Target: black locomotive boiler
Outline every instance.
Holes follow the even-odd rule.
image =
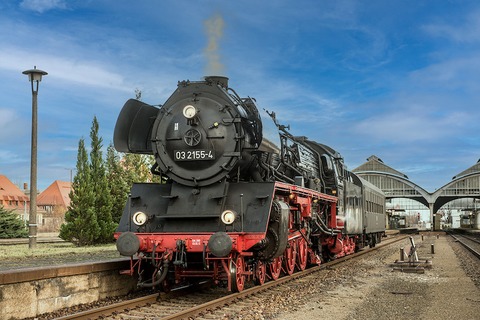
[[[346,169],[341,156],[331,148],[303,137],[296,137],[276,121],[274,113],[269,113],[279,133],[270,140],[263,136],[266,131],[254,98],[241,98],[229,85],[226,77],[207,77],[202,81],[182,81],[167,101],[160,108],[133,99],[126,102],[117,120],[114,135],[114,145],[118,151],[154,155],[156,162],[151,171],[161,177],[161,183],[137,183],[133,185],[118,228],[115,234],[118,251],[125,256],[131,256],[131,268],[124,273],[139,275],[139,286],[165,288],[177,284],[210,277],[216,283],[225,282],[231,291],[241,291],[249,279],[261,284],[270,279],[276,280],[282,273],[291,275],[296,269],[303,270],[309,264],[319,264],[323,261],[350,254],[367,245],[373,246],[380,241],[385,229],[385,197],[381,191]]]

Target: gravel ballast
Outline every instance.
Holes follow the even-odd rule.
[[[322,318],[351,320],[366,319],[480,319],[480,289],[475,284],[471,277],[477,279],[479,271],[469,270],[469,277],[462,267],[469,258],[463,251],[458,249],[453,241],[449,236],[441,235],[438,239],[434,236],[426,236],[422,242],[420,236],[415,236],[420,258],[427,257],[432,259],[432,269],[425,269],[425,274],[394,272],[390,266],[399,256],[400,244],[397,251],[384,259],[380,257],[356,263],[353,268],[336,287],[311,297],[310,301],[300,307],[294,312],[287,311],[273,317],[277,319],[317,319]],[[471,269],[480,269],[477,261],[467,263]],[[431,244],[434,244],[435,254],[430,254]],[[457,257],[456,252],[461,255],[461,260]]]

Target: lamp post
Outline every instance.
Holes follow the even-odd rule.
[[[36,206],[37,190],[37,100],[39,84],[43,75],[47,75],[49,73],[38,69],[34,65],[34,69],[23,71],[23,74],[27,74],[30,82],[31,82],[32,98],[32,127],[31,150],[30,194],[29,226],[29,249],[35,249],[37,241],[37,210]]]

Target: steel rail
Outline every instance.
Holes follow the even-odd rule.
[[[161,320],[169,320],[186,319],[197,316],[197,315],[210,309],[213,309],[227,305],[231,302],[265,291],[269,290],[269,289],[294,280],[301,278],[328,268],[334,268],[338,265],[359,257],[373,252],[384,247],[391,245],[397,242],[408,238],[408,236],[403,236],[386,243],[386,242],[373,248],[355,253],[311,268],[304,270],[305,271],[295,273],[289,276],[285,276],[273,281],[268,282],[260,286],[255,286],[238,293],[234,293],[229,295],[197,306],[186,310],[184,310],[170,316],[162,317]]]
[[[80,320],[95,319],[105,315],[106,314],[111,314],[118,311],[119,312],[126,310],[124,309],[134,308],[145,305],[151,303],[155,303],[159,297],[158,293],[130,300],[125,301],[111,305],[98,308],[81,312],[71,315],[56,318],[56,320],[66,320],[75,319]]]
[[[196,316],[204,311],[221,307],[239,299],[243,299],[247,297],[280,285],[328,268],[335,268],[335,266],[345,262],[373,252],[377,250],[408,238],[408,236],[401,235],[389,241],[385,241],[372,248],[365,250],[313,267],[307,269],[301,272],[297,272],[289,276],[282,277],[274,281],[270,281],[260,286],[256,286],[244,290],[238,293],[226,293],[226,296],[216,299],[162,318],[162,320],[182,319]],[[144,306],[150,303],[154,303],[162,298],[160,293],[143,297],[121,302],[95,309],[89,310],[66,316],[56,319],[63,320],[69,320],[94,319],[100,317],[106,317],[116,312],[120,312],[126,309]],[[170,294],[163,294],[165,298],[170,296]],[[184,294],[179,290],[176,294]]]
[[[480,259],[480,252],[479,252],[460,239],[460,238],[456,236],[452,233],[448,233],[455,239],[455,241],[459,243],[475,256],[476,258]],[[468,237],[463,237],[471,241]],[[460,237],[462,237],[461,235]]]
[[[464,235],[462,235],[464,238],[476,243],[480,244],[480,240],[477,238]]]
[[[158,293],[150,294],[145,296],[123,301],[89,310],[78,312],[73,314],[55,318],[57,320],[89,320],[107,316],[117,312],[122,312],[128,309],[141,307],[146,305],[155,303],[161,300],[183,296],[199,288],[203,288],[211,286],[211,282],[205,282],[194,286],[187,286],[176,289],[168,293]]]

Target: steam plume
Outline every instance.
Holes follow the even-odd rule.
[[[223,34],[224,21],[222,17],[217,14],[204,22],[205,30],[208,40],[207,46],[204,51],[207,59],[207,65],[205,69],[206,75],[223,75],[224,67],[220,60],[219,47],[219,41]]]

